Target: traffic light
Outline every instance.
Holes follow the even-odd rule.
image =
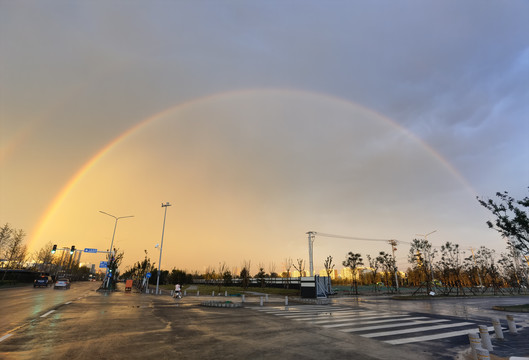
[[[71,256],[75,251],[75,247],[73,244],[70,251]]]
[[[57,249],[57,245],[55,245],[57,244],[53,245],[53,247],[51,251],[52,254],[56,254],[55,253]]]

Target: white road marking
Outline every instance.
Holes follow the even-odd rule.
[[[0,342],[4,341],[5,340],[13,335],[14,334],[10,333],[5,335],[1,337],[0,338]]]
[[[66,303],[64,304],[66,305],[73,303],[70,301]]]
[[[414,325],[423,325],[431,323],[446,322],[450,320],[444,319],[434,319],[418,321],[407,321],[411,319],[403,319],[406,321],[393,324],[389,324],[379,325],[364,327],[357,327],[350,329],[343,329],[339,331],[346,332],[357,332],[371,330],[388,329],[386,328],[404,327]]]
[[[323,324],[331,322],[333,323],[344,322],[350,322],[354,324],[350,321],[357,320],[353,323],[358,325],[358,323],[362,324],[375,323],[377,319],[384,319],[383,322],[393,321],[397,321],[401,318],[409,317],[411,315],[393,315],[388,315],[366,316],[347,317],[342,319],[330,319],[318,321],[313,322],[312,324]]]
[[[339,327],[349,326],[366,325],[385,323],[391,322],[400,321],[400,322],[392,326],[405,326],[408,321],[415,320],[430,319],[426,317],[405,317],[407,315],[401,315],[398,317],[404,317],[406,318],[396,318],[397,316],[390,318],[381,320],[363,321],[359,321],[343,323],[337,323],[339,324],[334,323],[330,325],[321,325],[326,328]],[[354,329],[349,330],[342,330],[345,332],[361,331],[368,328],[364,327],[359,327]],[[387,324],[380,327],[388,327],[391,325]],[[443,321],[448,321],[447,319]]]
[[[306,321],[315,320],[326,318],[329,318],[340,319],[346,316],[350,317],[354,317],[356,318],[364,316],[371,316],[375,314],[377,314],[373,312],[366,312],[362,314],[358,313],[353,315],[350,314],[346,315],[340,315],[318,314],[314,314],[294,315],[274,314],[276,315],[295,320],[302,320]]]
[[[46,317],[52,313],[56,311],[57,310],[51,310],[46,313],[40,316],[41,318]]]
[[[396,335],[417,332],[435,330],[446,328],[454,327],[458,327],[470,325],[475,325],[474,323],[468,322],[460,322],[462,323],[457,323],[441,325],[422,327],[416,327],[409,329],[397,330],[391,331],[381,332],[366,334],[362,334],[361,336],[370,338],[377,337]]]
[[[467,333],[477,332],[477,329],[466,329],[468,330],[463,330],[443,333],[407,338],[391,340],[383,341],[385,342],[394,345],[406,344],[410,343],[427,341],[440,339],[459,336],[469,334]],[[487,329],[492,332],[494,329],[492,326]]]

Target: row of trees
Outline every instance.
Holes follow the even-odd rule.
[[[6,223],[0,229],[0,269],[4,270],[0,280],[4,280],[9,272],[6,270],[26,270],[39,272],[49,274],[53,276],[67,275],[73,279],[87,279],[90,273],[90,269],[83,266],[81,268],[76,260],[76,256],[60,249],[54,254],[52,252],[53,245],[50,241],[40,249],[31,254],[28,253],[26,244],[24,244],[26,233],[21,229],[13,228],[10,224]]]

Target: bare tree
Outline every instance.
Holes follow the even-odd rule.
[[[324,262],[324,266],[327,276],[328,277],[330,278],[335,266],[335,265],[333,262],[333,257],[330,255],[329,255]]]
[[[266,274],[264,270],[264,264],[260,263],[258,265],[259,270],[255,277],[259,280],[259,282],[260,286],[264,288],[265,286],[265,280]]]
[[[290,271],[293,266],[293,262],[291,258],[285,258],[284,262],[284,266],[285,270],[284,277],[286,277],[287,281],[286,282],[286,288],[288,289],[290,284],[290,280],[291,276]]]
[[[368,263],[370,268],[372,272],[372,281],[375,286],[375,292],[378,288],[377,278],[377,274],[379,267],[380,263],[377,260],[377,258],[373,258],[369,255],[367,255]]]
[[[328,289],[329,293],[332,293],[331,276],[331,275],[334,270],[335,265],[333,262],[333,257],[330,255],[329,255],[324,262],[324,267],[328,278]]]
[[[12,232],[12,236],[9,237],[4,246],[4,259],[7,260],[6,268],[19,268],[23,265],[25,260],[27,256],[27,247],[23,243],[24,239],[26,235],[22,229],[13,229]],[[2,280],[4,280],[7,272],[4,272]]]
[[[251,274],[250,276],[251,262],[252,261],[246,260],[243,263],[241,273],[240,271],[241,284],[245,290],[246,289],[247,289],[249,285]]]
[[[346,260],[343,261],[343,266],[348,267],[351,269],[352,275],[353,276],[352,287],[354,286],[355,290],[355,294],[358,295],[357,271],[357,268],[362,265],[363,265],[363,260],[361,256],[361,254],[357,253],[349,252],[347,256],[346,255]]]
[[[51,274],[52,264],[53,266],[54,254],[50,251],[52,251],[53,245],[50,241],[42,247],[42,248],[38,250],[33,254],[33,258],[35,263],[35,268],[39,271],[45,271]]]
[[[225,262],[219,262],[218,270],[216,274],[216,278],[215,280],[217,283],[219,293],[220,291],[223,283],[224,277],[227,271],[228,271],[228,267]]]
[[[8,265],[3,263],[8,259],[6,259],[7,249],[12,239],[13,230],[7,222],[5,225],[0,228],[0,257],[1,257],[3,261],[1,262],[2,266],[6,265]]]
[[[277,277],[276,269],[276,265],[273,261],[269,263],[269,275],[272,279],[273,278]]]
[[[437,252],[437,251],[432,248],[432,244],[426,239],[413,239],[408,257],[408,261],[414,265],[416,269],[419,269],[424,277],[427,288],[427,293],[430,293],[432,289],[433,273],[433,261]]]
[[[293,267],[299,272],[299,276],[300,278],[302,277],[305,270],[304,271],[305,264],[303,259],[299,258],[295,261],[298,263],[294,264],[293,263]]]
[[[446,294],[450,294],[453,288],[456,288],[458,296],[460,291],[464,292],[461,280],[461,273],[463,265],[462,263],[458,244],[454,244],[450,242],[445,242],[447,243],[441,246],[441,257],[437,264],[437,266],[441,279]]]

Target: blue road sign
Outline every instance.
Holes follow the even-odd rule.
[[[84,252],[89,253],[97,253],[97,251],[99,250],[90,248],[86,248],[85,247]]]
[[[147,278],[150,278],[151,277],[151,273],[149,271],[146,275]]]
[[[100,268],[107,268],[107,261],[101,261],[99,267]]]

